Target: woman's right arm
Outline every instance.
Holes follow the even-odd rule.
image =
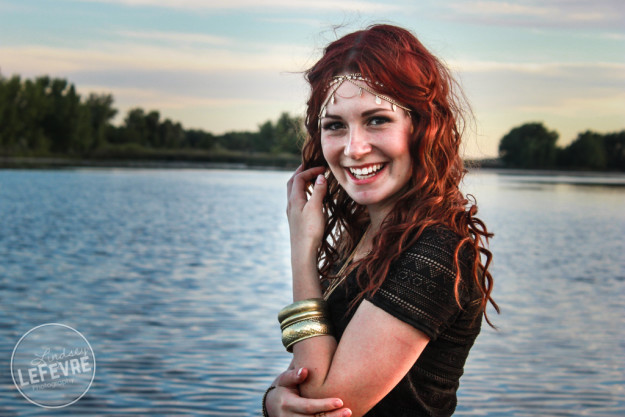
[[[309,399],[300,396],[298,386],[308,377],[308,371],[305,367],[298,370],[294,369],[289,369],[277,377],[273,384],[276,388],[272,389],[267,393],[265,401],[266,411],[270,417],[311,416],[340,417],[350,417],[352,413],[349,409],[342,407],[343,403],[339,398]]]

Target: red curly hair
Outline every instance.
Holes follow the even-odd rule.
[[[492,326],[486,313],[486,305],[490,302],[498,313],[499,308],[492,298],[493,279],[488,269],[493,255],[485,246],[492,235],[481,220],[475,217],[477,206],[464,197],[458,186],[466,173],[459,151],[464,123],[463,110],[458,97],[454,92],[456,85],[445,66],[424,47],[412,33],[399,27],[388,25],[375,25],[366,29],[349,34],[326,46],[322,58],[304,74],[311,87],[305,123],[308,135],[302,151],[303,167],[328,166],[323,156],[319,123],[319,114],[327,93],[328,83],[333,76],[348,73],[361,73],[365,78],[379,82],[373,87],[378,93],[391,97],[409,108],[414,130],[409,140],[413,171],[408,189],[398,200],[373,240],[373,251],[352,265],[349,270],[358,269],[357,277],[361,292],[352,305],[368,294],[373,294],[382,284],[393,261],[417,240],[427,226],[444,225],[460,237],[454,256],[456,275],[456,300],[460,305],[459,288],[461,282],[460,251],[468,251],[472,260],[471,277],[481,292],[481,307],[487,322]],[[319,274],[323,280],[337,280],[335,267],[353,250],[369,224],[366,208],[354,202],[338,183],[330,171],[328,179],[328,191],[324,202],[327,218],[324,236],[318,255]]]

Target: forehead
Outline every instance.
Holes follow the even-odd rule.
[[[377,95],[371,93],[370,91],[375,91],[370,85],[363,81],[355,81],[351,82],[344,82],[337,87],[331,87],[323,100],[327,103],[326,107],[329,112],[355,107],[388,109],[391,110],[393,106],[388,101],[380,99]]]

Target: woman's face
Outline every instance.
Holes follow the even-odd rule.
[[[324,156],[333,174],[339,183],[354,201],[371,209],[382,209],[390,207],[411,178],[412,164],[409,149],[409,138],[412,127],[411,119],[406,111],[400,108],[393,111],[391,103],[383,100],[378,104],[374,95],[349,82],[344,82],[335,93],[335,99],[327,102],[326,116],[321,119],[321,143]],[[357,84],[367,86],[362,81]]]

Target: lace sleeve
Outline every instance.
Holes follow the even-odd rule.
[[[453,258],[454,249],[458,241],[457,236],[449,230],[440,228],[429,228],[424,231],[416,243],[401,254],[398,260],[392,264],[388,275],[378,291],[367,299],[375,305],[401,320],[424,332],[433,341],[454,321],[461,311],[454,294],[455,272]],[[459,291],[463,303],[462,285]]]

